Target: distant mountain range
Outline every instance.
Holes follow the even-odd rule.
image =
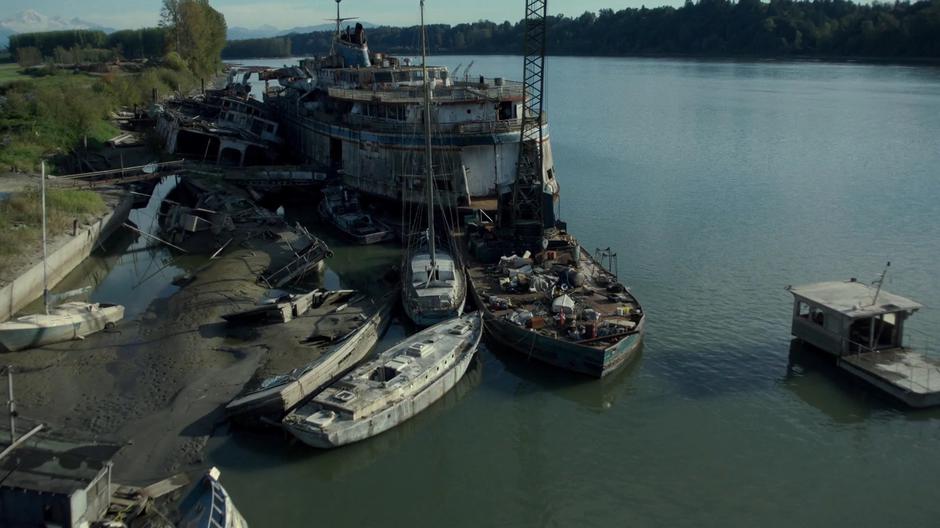
[[[77,18],[66,19],[58,16],[50,17],[30,9],[4,19],[0,20],[0,46],[4,47],[7,45],[9,36],[20,33],[39,32],[78,29],[95,29],[104,31],[108,33],[113,32],[114,28],[109,28]]]
[[[319,24],[321,25],[295,27],[290,29],[281,29],[268,25],[261,26],[256,28],[230,27],[227,30],[227,40],[236,40],[266,38],[286,35],[294,33],[296,34],[307,33],[318,31],[331,31],[335,29],[335,24]],[[376,27],[375,25],[367,22],[361,22],[366,29]],[[355,25],[355,22],[350,23]]]

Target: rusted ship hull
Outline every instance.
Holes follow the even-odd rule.
[[[476,305],[481,308],[488,337],[504,348],[523,355],[527,358],[534,359],[556,367],[600,379],[612,373],[630,362],[637,357],[642,344],[645,328],[645,317],[631,335],[627,336],[608,348],[600,349],[566,341],[551,338],[532,331],[495,315],[486,305],[478,294],[477,289],[470,283]]]

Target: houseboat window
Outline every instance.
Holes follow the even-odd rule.
[[[804,302],[798,302],[798,317],[805,319],[809,319],[810,313],[810,309],[808,304]]]
[[[374,76],[374,81],[377,83],[389,83],[393,82],[393,80],[391,72],[376,72]]]
[[[513,119],[513,115],[515,107],[512,101],[504,101],[500,103],[498,109],[498,120],[506,120]]]
[[[821,309],[817,308],[812,308],[810,314],[810,320],[814,323],[820,326],[824,326],[825,322],[825,317],[824,313]]]

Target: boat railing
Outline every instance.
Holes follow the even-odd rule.
[[[929,335],[920,332],[907,330],[905,342],[901,347],[874,348],[847,338],[843,339],[843,353],[839,359],[875,355],[875,363],[880,363],[883,356],[892,364],[894,369],[902,369],[901,372],[907,371],[907,384],[916,385],[928,390],[932,387],[931,378],[940,375],[940,355],[932,345],[933,341]],[[908,360],[900,360],[899,355],[906,352],[916,354]]]

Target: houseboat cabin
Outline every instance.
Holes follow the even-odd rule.
[[[847,281],[824,282],[789,288],[794,297],[792,328],[792,335],[822,350],[837,356],[903,347],[903,327],[907,318],[922,307],[919,303],[851,279]]]

